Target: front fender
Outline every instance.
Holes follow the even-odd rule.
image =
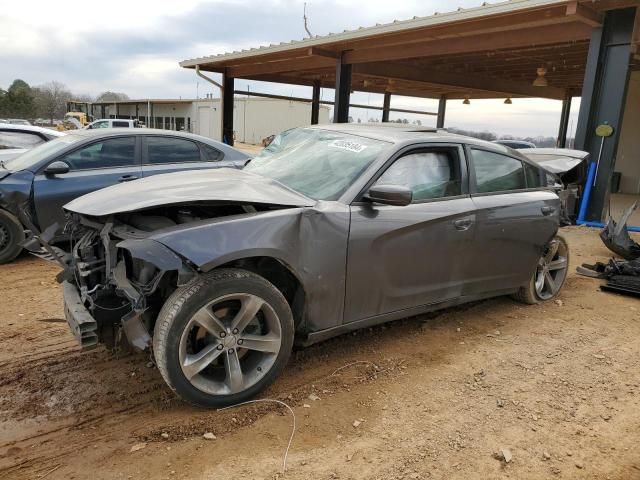
[[[288,265],[296,265],[301,257],[299,237],[299,228],[300,218],[303,208],[292,208],[249,215],[218,218],[210,221],[193,223],[154,234],[149,238],[160,243],[188,260],[204,272],[210,271],[220,265],[239,259],[260,256],[274,257]]]
[[[152,239],[147,238],[145,239],[130,239],[119,242],[115,247],[128,251],[132,258],[141,260],[151,264],[163,272],[174,271],[178,272],[178,285],[183,285],[189,282],[197,273],[178,255],[169,248],[162,244]]]

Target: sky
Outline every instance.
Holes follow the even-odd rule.
[[[194,98],[217,92],[195,75],[194,71],[180,68],[178,64],[181,60],[304,38],[303,0],[114,0],[99,2],[94,0],[72,1],[31,0],[22,1],[0,0],[0,87],[6,89],[15,78],[21,78],[33,86],[54,80],[64,83],[74,93],[95,95],[106,90],[124,92],[132,98]],[[537,99],[514,99],[512,105],[505,105],[502,100],[472,100],[468,106],[458,101],[448,101],[447,126],[521,136],[556,136],[562,102]],[[458,0],[454,2],[439,0],[306,0],[311,33],[318,35],[382,23],[480,5],[483,0]],[[310,87],[286,86],[258,82],[236,81],[236,89],[250,88],[255,91],[311,97]],[[437,111],[437,101],[394,96],[391,107]],[[352,103],[382,105],[382,95],[355,92]],[[373,110],[352,110],[351,115],[364,121],[381,115]],[[401,115],[410,119],[421,119],[425,125],[435,124],[435,117]],[[571,122],[575,127],[578,103],[574,102]],[[324,88],[323,98],[333,98],[333,91]]]

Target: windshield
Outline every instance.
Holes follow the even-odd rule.
[[[294,190],[316,200],[337,200],[390,143],[343,133],[316,129],[302,128],[289,130],[275,137],[272,143],[267,147],[245,167],[245,170],[274,179]]]
[[[42,144],[12,159],[5,161],[3,165],[7,170],[14,171],[27,170],[31,167],[50,155],[58,152],[70,145],[81,140],[83,137],[75,135],[66,135]]]

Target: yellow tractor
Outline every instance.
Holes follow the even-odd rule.
[[[76,129],[80,129],[86,126],[91,121],[85,112],[67,112],[65,115],[63,121],[56,128],[60,131],[71,130]]]

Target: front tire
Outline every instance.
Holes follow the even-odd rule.
[[[8,263],[15,259],[22,251],[21,243],[25,240],[24,228],[18,219],[10,213],[4,210],[0,210],[0,264]]]
[[[201,276],[195,281],[176,290],[165,303],[158,317],[154,331],[153,348],[159,371],[171,389],[188,402],[201,407],[221,407],[246,401],[271,384],[284,368],[290,356],[294,337],[294,323],[290,307],[280,291],[263,277],[248,271],[237,269],[220,269]]]
[[[529,283],[523,287],[513,296],[516,300],[526,304],[537,304],[551,300],[557,297],[561,290],[567,277],[569,262],[569,247],[564,237],[557,235],[546,247],[536,266],[536,269]]]

